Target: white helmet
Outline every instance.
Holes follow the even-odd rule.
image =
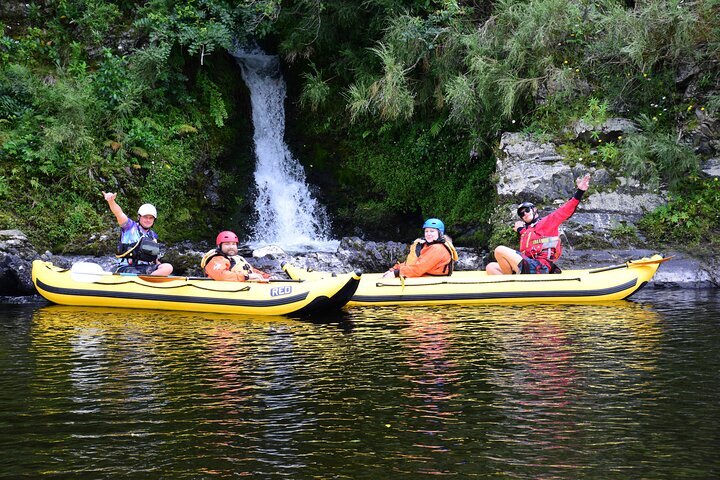
[[[140,206],[138,210],[138,215],[141,216],[147,215],[151,215],[156,218],[157,218],[157,211],[155,207],[151,204],[147,203]]]

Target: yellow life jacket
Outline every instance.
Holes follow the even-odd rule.
[[[247,277],[252,271],[252,267],[242,256],[238,255],[232,256],[228,256],[221,252],[217,248],[211,250],[204,254],[200,264],[201,268],[204,273],[204,268],[210,260],[216,256],[222,256],[226,258],[230,261],[230,269],[232,270],[236,265],[240,265],[242,269],[246,272]]]

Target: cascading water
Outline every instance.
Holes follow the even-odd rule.
[[[279,57],[268,55],[256,48],[251,50],[237,49],[233,54],[241,68],[242,76],[250,92],[251,99],[256,159],[255,179],[258,195],[255,202],[257,218],[249,243],[254,248],[266,245],[277,245],[288,251],[333,251],[339,243],[329,238],[329,219],[324,209],[310,194],[302,166],[292,155],[284,141],[286,85],[280,71]]]

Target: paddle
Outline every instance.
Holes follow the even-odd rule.
[[[625,268],[629,268],[633,266],[638,266],[658,264],[662,263],[669,260],[673,258],[672,256],[654,259],[640,260],[633,261],[631,260],[621,264],[595,269],[588,272],[591,273],[598,273],[611,270]]]
[[[78,262],[73,264],[70,270],[71,278],[75,281],[81,283],[93,283],[98,281],[99,277],[106,276],[126,276],[139,278],[148,282],[158,283],[182,280],[195,280],[212,281],[213,279],[206,277],[167,276],[141,275],[129,273],[116,273],[104,271],[100,265],[89,262]],[[248,281],[254,283],[291,282],[296,283],[300,283],[304,280],[265,279],[260,281]]]

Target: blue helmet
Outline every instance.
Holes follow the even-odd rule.
[[[438,229],[441,234],[444,234],[445,228],[444,223],[440,220],[436,218],[429,218],[431,219],[427,219],[423,225],[422,229],[429,228],[434,228]]]

